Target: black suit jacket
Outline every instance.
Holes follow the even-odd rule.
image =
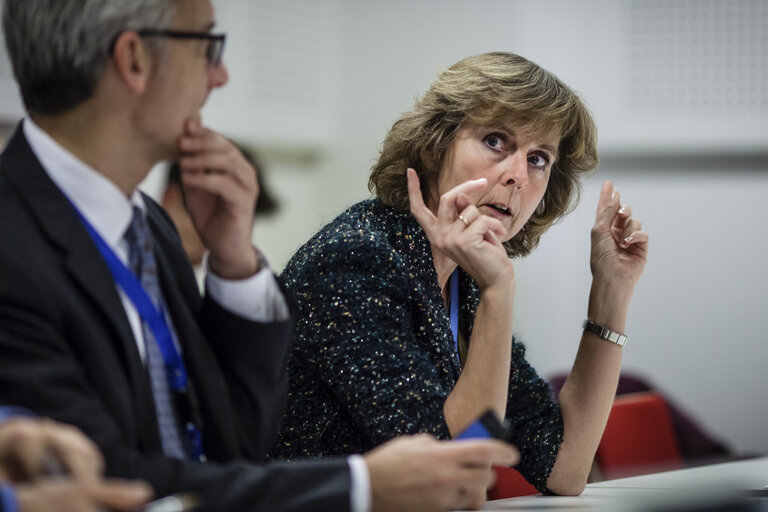
[[[19,126],[0,157],[0,403],[19,404],[41,415],[78,426],[103,449],[109,475],[149,480],[158,495],[184,491],[197,491],[211,510],[346,510],[349,506],[349,472],[345,459],[289,465],[281,464],[260,465],[275,436],[283,408],[287,383],[284,367],[293,322],[255,323],[233,315],[208,298],[201,298],[176,232],[162,208],[147,197],[149,221],[156,240],[156,254],[162,289],[177,331],[187,370],[197,390],[204,427],[204,449],[211,462],[205,464],[167,459],[162,454],[149,382],[112,276],[68,201],[47,175],[30,148]]]

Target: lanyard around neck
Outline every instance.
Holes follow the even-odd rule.
[[[452,274],[450,280],[450,290],[449,311],[451,330],[453,334],[454,341],[457,360],[460,364],[460,356],[458,342],[458,327],[459,317],[458,313],[459,301],[459,268],[457,267]]]
[[[206,461],[202,445],[201,421],[194,393],[190,388],[184,363],[180,353],[173,340],[173,336],[163,311],[156,306],[133,271],[126,266],[71,201],[70,202],[94,242],[113,276],[115,283],[121,287],[136,309],[142,320],[150,329],[157,343],[162,356],[170,386],[179,398],[179,406],[185,408],[189,419],[184,426],[190,445],[191,455],[196,460]]]
[[[149,328],[154,336],[160,350],[166,369],[171,387],[174,391],[185,392],[187,387],[187,376],[183,361],[174,341],[165,316],[155,305],[137,277],[119,258],[95,229],[75,207],[77,213],[86,229],[98,248],[116,283],[121,287],[136,309],[142,320]]]

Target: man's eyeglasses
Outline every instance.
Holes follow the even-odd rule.
[[[221,62],[226,38],[226,34],[213,34],[205,32],[182,31],[158,29],[143,29],[136,32],[142,37],[165,37],[179,39],[194,39],[207,40],[208,44],[206,50],[206,58],[209,64],[213,66],[218,66]]]

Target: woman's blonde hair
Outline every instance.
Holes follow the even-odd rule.
[[[383,142],[378,161],[372,168],[369,183],[369,190],[385,203],[403,211],[409,210],[406,174],[407,167],[416,169],[422,184],[422,192],[426,201],[435,184],[445,156],[458,131],[467,124],[489,124],[522,131],[534,137],[560,137],[557,159],[552,168],[548,185],[542,203],[517,235],[504,244],[510,256],[525,256],[537,245],[542,234],[552,225],[575,207],[580,197],[580,176],[597,167],[596,128],[591,115],[579,97],[555,76],[534,63],[513,53],[493,52],[465,58],[441,73],[428,90],[392,127]]]

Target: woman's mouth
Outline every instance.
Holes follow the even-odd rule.
[[[502,219],[507,218],[513,216],[509,209],[505,204],[499,203],[488,204],[482,204],[481,207],[485,207],[487,211],[491,212],[493,216]]]

